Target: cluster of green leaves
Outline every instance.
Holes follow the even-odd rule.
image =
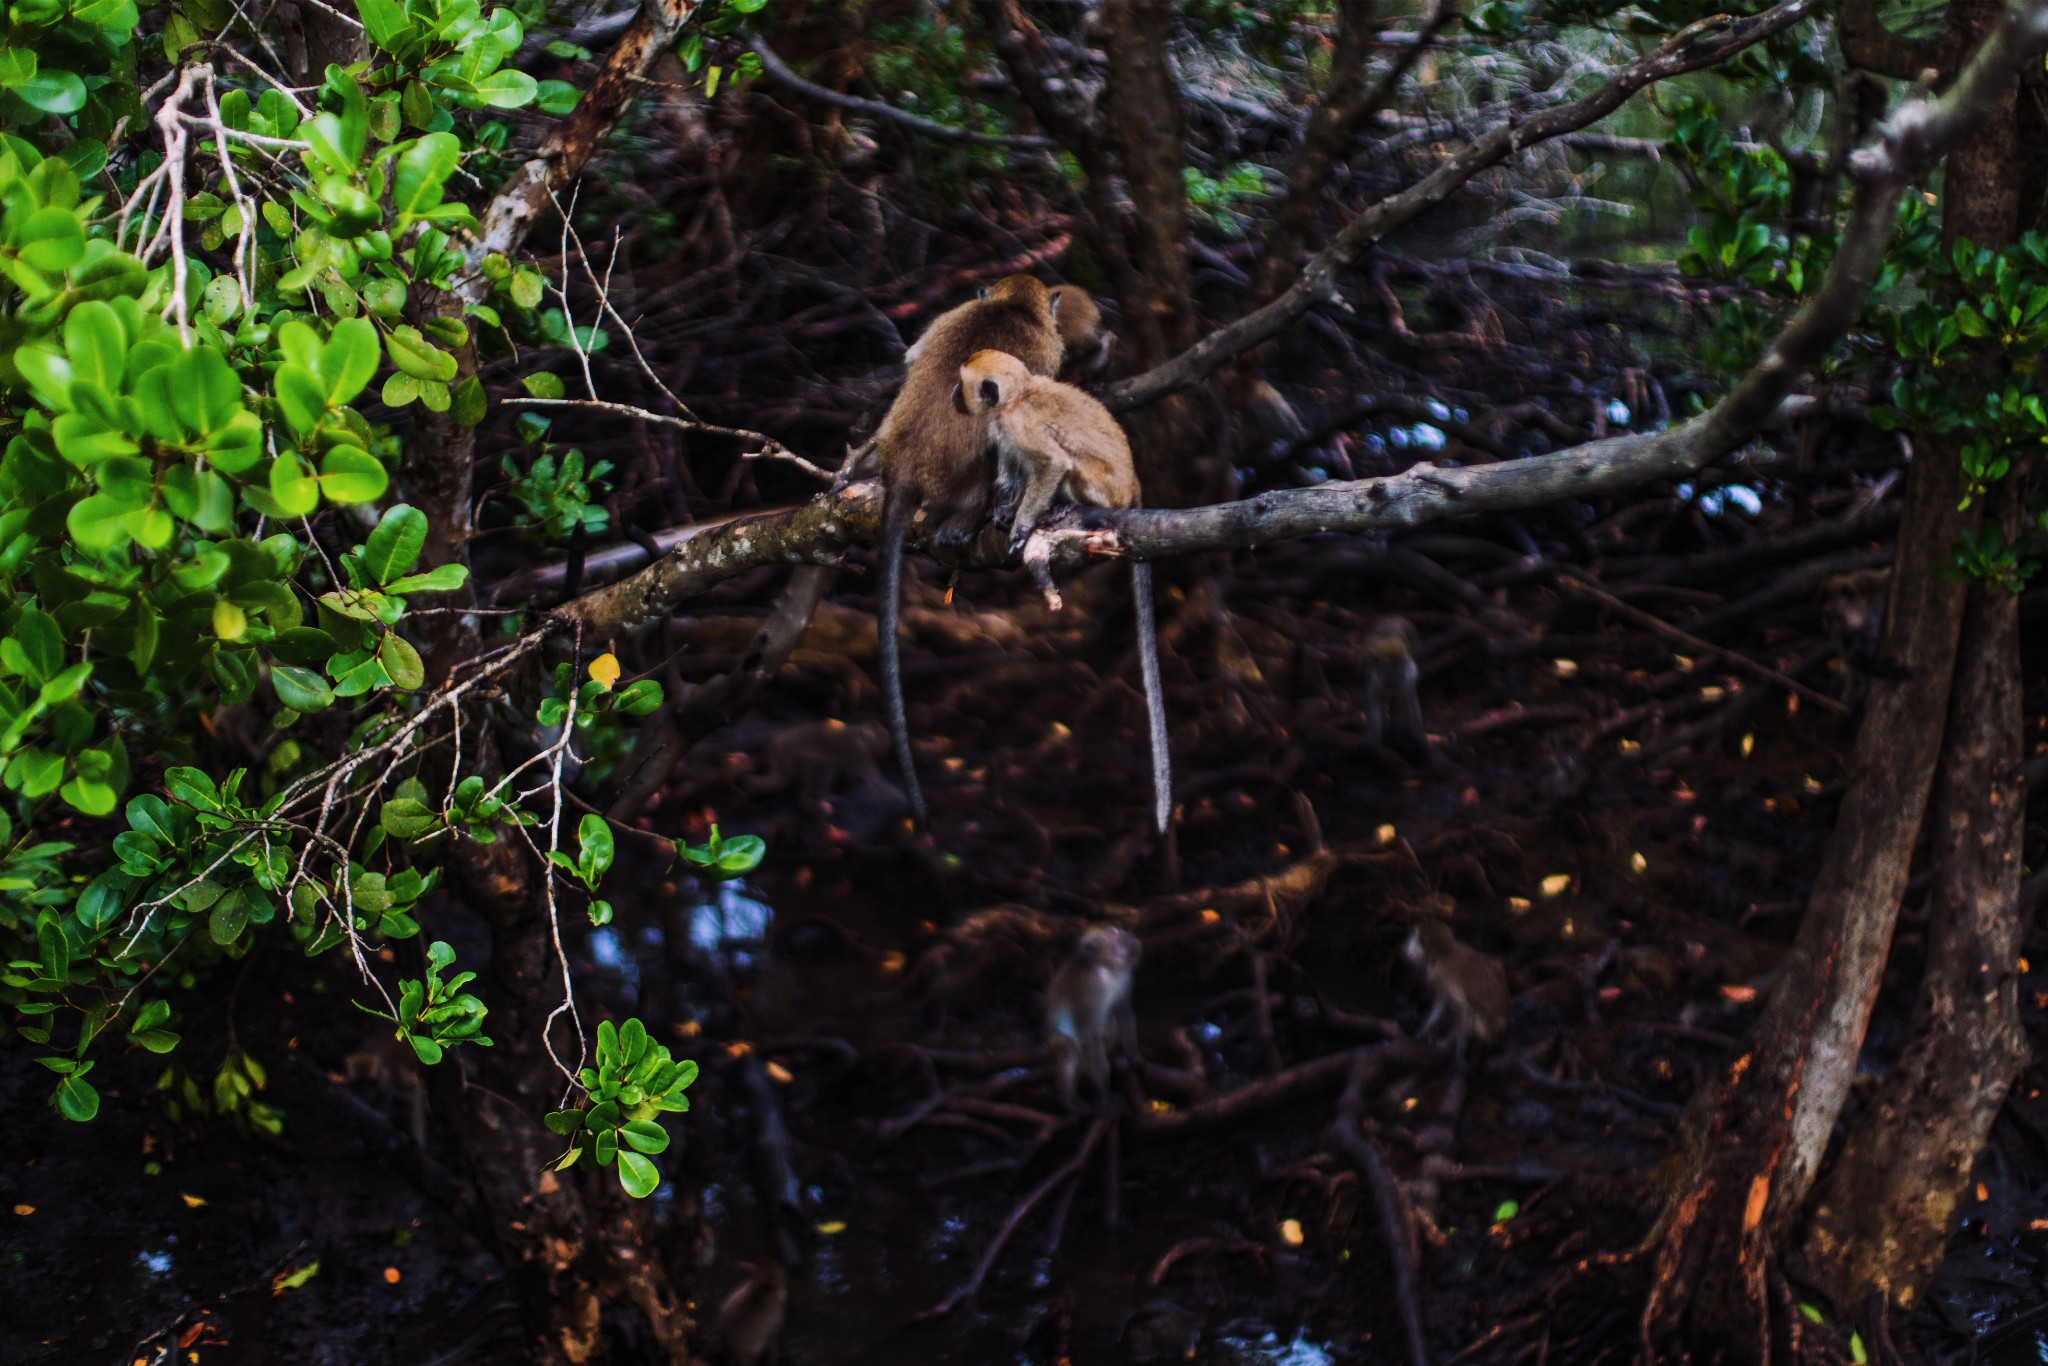
[[[504,457],[501,466],[507,480],[497,492],[514,506],[513,524],[531,539],[544,544],[566,543],[579,528],[589,537],[601,535],[609,525],[609,510],[595,500],[596,490],[612,469],[610,461],[598,460],[586,467],[584,454],[572,448],[558,456],[545,443],[523,472],[512,456]]]
[[[549,851],[549,862],[590,896],[588,912],[592,924],[598,926],[609,924],[613,916],[612,903],[596,896],[599,883],[612,865],[615,855],[615,841],[608,824],[602,815],[591,813],[582,817],[577,831],[578,847],[574,856],[560,850]]]
[[[706,842],[697,846],[678,841],[677,852],[681,859],[700,874],[717,881],[723,881],[743,877],[753,872],[765,858],[765,843],[759,836],[747,835],[723,840],[717,825],[713,823]]]
[[[691,1106],[683,1094],[700,1072],[695,1061],[673,1059],[667,1047],[653,1040],[639,1019],[630,1019],[617,1028],[607,1020],[598,1024],[595,1065],[581,1068],[577,1078],[585,1104],[548,1113],[545,1122],[550,1130],[570,1140],[570,1146],[554,1168],[563,1171],[587,1156],[599,1167],[616,1165],[621,1186],[636,1199],[650,1194],[660,1182],[660,1170],[651,1158],[667,1148],[670,1138],[658,1120],[661,1114],[687,1112]]]
[[[2048,348],[2048,234],[2032,233],[1999,252],[1961,241],[1942,251],[1938,218],[1926,196],[1907,195],[1856,341],[1822,367],[1822,377],[1854,378],[1890,399],[1872,407],[1872,420],[1882,426],[1955,438],[1964,479],[1964,507],[2011,473],[2022,457],[2048,447],[2048,399],[2040,373]],[[1819,282],[1839,243],[1832,230],[1789,232],[1792,180],[1783,156],[1769,148],[1737,147],[1711,104],[1687,99],[1676,107],[1671,147],[1692,184],[1692,201],[1702,220],[1692,228],[1678,263],[1687,274],[1746,286],[1756,293],[1718,309],[1699,355],[1709,370],[1730,377],[1751,365],[1791,311]],[[1953,572],[1959,577],[2017,590],[2037,569],[2035,545],[2009,543],[1997,528],[1983,528],[1954,546]],[[1841,206],[1830,203],[1817,215],[1831,225]]]
[[[567,324],[545,312],[541,273],[498,256],[475,263],[490,293],[461,320],[417,307],[472,267],[453,234],[475,227],[457,179],[493,174],[506,129],[483,116],[510,108],[569,109],[576,93],[512,67],[531,18],[469,0],[370,0],[360,7],[372,52],[299,96],[215,70],[221,146],[202,133],[187,151],[182,217],[166,223],[155,124],[136,100],[159,63],[244,21],[221,0],[181,0],[146,42],[131,0],[16,5],[0,48],[0,723],[0,999],[57,1080],[51,1104],[75,1121],[98,1112],[91,1049],[109,1034],[154,1053],[178,1048],[171,1002],[139,991],[186,989],[284,924],[309,955],[349,940],[411,937],[437,875],[409,859],[417,837],[404,804],[425,794],[414,778],[372,823],[345,818],[380,801],[374,785],[347,789],[323,840],[292,812],[301,774],[394,734],[426,674],[407,627],[410,596],[461,588],[460,565],[421,567],[426,517],[386,502],[397,438],[367,415],[366,396],[482,420],[485,395],[455,354],[471,341],[543,339]],[[174,1065],[164,1074],[164,1104],[272,1131],[282,1118],[259,1101],[261,1063],[235,1048],[207,1086]],[[403,990],[407,1029],[434,1046],[478,1040],[482,1005],[436,965]],[[531,817],[470,778],[456,785],[435,821],[474,840]],[[200,116],[208,105],[173,73],[156,88]],[[370,528],[349,551],[327,549],[354,524]]]
[[[466,970],[443,980],[441,973],[454,964],[455,952],[446,942],[435,941],[428,946],[425,977],[402,980],[396,1016],[372,1010],[368,1013],[393,1021],[397,1036],[407,1042],[423,1065],[440,1063],[447,1048],[465,1043],[488,1047],[494,1042],[482,1034],[482,1024],[488,1009],[481,999],[464,989],[477,975]]]
[[[1221,176],[1211,177],[1191,167],[1183,167],[1182,174],[1188,204],[1195,218],[1221,236],[1232,238],[1243,236],[1250,221],[1242,207],[1266,198],[1265,172],[1256,163],[1245,161],[1225,169]]]
[[[164,1114],[174,1123],[182,1124],[206,1118],[226,1119],[245,1136],[260,1134],[274,1136],[282,1132],[285,1116],[280,1108],[258,1097],[267,1086],[267,1068],[238,1044],[230,1043],[208,1086],[202,1088],[200,1080],[179,1064],[169,1064],[159,1076],[156,1084]]]

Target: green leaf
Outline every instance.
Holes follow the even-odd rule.
[[[532,102],[538,94],[538,82],[532,77],[514,70],[500,70],[475,83],[473,88],[476,98],[486,105],[497,108],[512,109],[520,108]]]
[[[394,632],[386,632],[379,649],[379,658],[393,685],[403,691],[414,691],[423,686],[425,678],[422,660],[412,645]]]
[[[320,353],[318,371],[329,404],[338,405],[350,402],[370,383],[378,364],[379,354],[376,327],[365,318],[350,318],[337,323]]]
[[[402,372],[420,381],[446,382],[455,378],[458,368],[455,358],[430,343],[416,327],[402,325],[393,329],[385,338],[386,349],[393,364]]]
[[[319,505],[320,485],[305,462],[294,452],[284,451],[273,461],[269,476],[269,492],[281,516],[295,518],[309,514]]]
[[[522,377],[522,386],[528,395],[535,398],[551,400],[558,400],[564,397],[566,391],[564,383],[560,376],[552,372],[542,371]]]
[[[584,1112],[576,1109],[565,1109],[547,1113],[544,1117],[544,1125],[551,1131],[562,1137],[568,1137],[578,1132],[584,1127]]]
[[[426,573],[410,575],[397,579],[384,586],[387,592],[401,594],[419,592],[445,592],[457,589],[467,582],[468,569],[460,564],[450,563],[438,566]]]
[[[39,72],[14,88],[12,93],[29,105],[46,114],[67,115],[76,113],[84,107],[87,92],[83,81],[77,74],[67,71],[56,70]]]
[[[320,674],[310,668],[278,664],[271,669],[271,680],[280,702],[288,708],[301,713],[316,713],[324,710],[335,701],[333,692]]]
[[[659,1154],[669,1146],[670,1138],[666,1130],[656,1122],[636,1119],[621,1126],[620,1133],[622,1140],[636,1151],[647,1154]]]
[[[318,483],[321,491],[328,500],[337,503],[370,503],[383,496],[389,486],[389,476],[382,463],[366,451],[354,446],[340,445],[329,451],[323,459]]]
[[[475,427],[482,423],[487,415],[488,405],[486,394],[480,378],[472,374],[451,387],[450,418],[461,427]]]
[[[427,516],[407,504],[398,504],[386,510],[376,527],[367,538],[362,556],[364,567],[377,586],[381,587],[408,573],[417,561],[425,545],[428,528]]]
[[[412,798],[394,797],[384,803],[380,813],[380,825],[391,836],[402,839],[416,838],[440,826],[442,822],[439,814],[422,802]]]
[[[446,182],[457,166],[460,154],[460,141],[451,133],[438,132],[427,134],[413,141],[397,159],[393,187],[393,207],[402,215],[417,215],[440,203],[444,196]]]
[[[651,1159],[637,1152],[622,1151],[618,1153],[618,1168],[621,1185],[629,1195],[635,1198],[644,1198],[652,1193],[658,1186],[661,1178],[659,1168]]]
[[[98,1114],[100,1099],[97,1090],[74,1074],[66,1077],[59,1083],[55,1096],[57,1107],[65,1119],[81,1123],[90,1122]]]
[[[215,943],[224,946],[234,943],[249,923],[250,907],[247,896],[238,888],[229,892],[213,904],[208,925],[209,934]]]
[[[615,853],[614,837],[605,818],[595,813],[587,813],[581,819],[578,830],[581,858],[590,872],[593,885],[611,867]]]
[[[717,871],[725,877],[738,877],[754,871],[765,858],[765,843],[759,836],[747,835],[724,841],[716,862]]]
[[[299,366],[287,363],[279,368],[275,378],[275,393],[280,413],[295,436],[302,439],[312,433],[326,414],[327,404],[326,394],[318,378],[310,371]]]

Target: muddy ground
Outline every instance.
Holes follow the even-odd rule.
[[[1653,1176],[1679,1108],[1749,1024],[1791,934],[1839,793],[1850,728],[1813,704],[1610,616],[1495,555],[1492,578],[1435,547],[1477,594],[1454,601],[1372,574],[1351,542],[1275,548],[1161,588],[1181,819],[1169,849],[1145,839],[1147,766],[1120,571],[1099,571],[1053,617],[1006,577],[969,575],[945,607],[931,566],[910,615],[909,690],[935,832],[913,837],[888,782],[855,775],[818,801],[744,781],[766,738],[785,724],[877,717],[866,579],[850,572],[758,714],[701,744],[641,824],[662,836],[760,832],[770,858],[744,887],[695,885],[651,841],[622,840],[614,926],[577,932],[585,1017],[637,1013],[706,1069],[665,1161],[669,1254],[706,1313],[766,1255],[793,1260],[784,1362],[1323,1362],[1405,1362],[1397,1295],[1372,1187],[1327,1139],[1352,1053],[1416,1028],[1429,1000],[1397,951],[1418,916],[1447,914],[1459,938],[1506,961],[1514,998],[1508,1044],[1474,1057],[1463,1107],[1444,1114],[1450,1059],[1387,1056],[1364,1098],[1378,1148],[1419,1214],[1421,1321],[1439,1363],[1531,1305],[1573,1259],[1634,1242],[1658,1203]],[[101,1118],[78,1127],[43,1107],[47,1078],[15,1049],[0,1068],[0,1361],[440,1364],[508,1359],[518,1320],[489,1253],[404,1175],[401,1106],[338,1075],[362,1025],[345,965],[270,946],[242,967],[243,988],[185,1025],[195,1073],[217,1066],[221,1022],[266,1069],[280,1137],[168,1120],[154,1086],[164,1062],[144,1052],[106,1059]],[[1911,1328],[1930,1360],[2048,1360],[2048,1328],[2034,1329],[2048,1251],[2048,1110],[2037,1065],[1998,1124],[1940,1284]],[[1041,986],[1080,923],[1117,917],[1147,941],[1137,993],[1144,1058],[1110,1129],[1063,1113],[1035,1047]],[[1375,614],[1409,612],[1425,637],[1423,703],[1435,744],[1421,765],[1363,744],[1350,648]],[[1830,693],[1839,683],[1806,598],[1724,635]],[[678,631],[683,675],[712,670],[774,596],[766,577],[735,585]],[[1867,1066],[1881,1070],[1910,1009],[1923,928],[1915,889],[1877,1016]],[[1552,1360],[1589,1360],[1633,1337],[1620,1304],[1608,1318],[1553,1324]],[[1734,576],[1634,599],[1682,621],[1761,582]],[[1021,1202],[1043,1186],[973,1299],[942,1315]],[[2026,1015],[2038,1042],[2048,1018],[2048,944],[2035,938]],[[444,903],[426,921],[470,958],[487,948],[466,914]],[[1234,1114],[1215,1097],[1282,1076],[1292,1098]],[[428,1154],[459,1161],[430,1120]],[[282,1291],[275,1280],[317,1261],[317,1273]]]

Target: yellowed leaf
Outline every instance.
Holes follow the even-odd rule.
[[[1300,1221],[1292,1218],[1282,1221],[1279,1230],[1282,1242],[1291,1247],[1299,1247],[1305,1242],[1305,1235]]]
[[[619,662],[614,654],[607,652],[592,660],[588,668],[589,676],[607,691],[611,691],[622,672]]]

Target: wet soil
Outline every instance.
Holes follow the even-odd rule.
[[[1377,1039],[1375,1020],[1413,1031],[1429,1001],[1398,949],[1419,916],[1447,915],[1459,939],[1506,962],[1514,997],[1507,1045],[1473,1057],[1468,1097],[1439,1143],[1448,1063],[1385,1075],[1366,1107],[1377,1141],[1421,1214],[1422,1314],[1433,1360],[1447,1360],[1580,1256],[1632,1244],[1658,1201],[1651,1178],[1678,1109],[1748,1024],[1794,927],[1841,780],[1847,729],[1655,638],[1567,618],[1541,589],[1498,597],[1566,643],[1495,659],[1425,650],[1423,704],[1437,743],[1421,766],[1365,746],[1342,648],[1377,611],[1401,607],[1440,645],[1451,622],[1396,592],[1294,591],[1278,554],[1211,598],[1167,592],[1167,672],[1183,812],[1170,850],[1144,839],[1148,779],[1126,618],[1089,616],[1086,585],[1058,620],[971,575],[942,628],[913,612],[910,688],[935,832],[912,836],[886,783],[853,775],[821,800],[746,790],[747,760],[780,725],[878,714],[859,650],[802,654],[755,717],[703,743],[642,825],[663,837],[756,831],[770,838],[770,859],[748,884],[705,887],[680,874],[655,840],[622,839],[614,925],[576,935],[585,1018],[636,1013],[706,1068],[663,1167],[668,1252],[704,1316],[765,1256],[792,1261],[784,1362],[1395,1362],[1407,1359],[1373,1194],[1327,1140],[1342,1070],[1285,1103],[1179,1135],[1158,1118]],[[155,1088],[164,1061],[140,1052],[108,1059],[101,1118],[73,1126],[43,1107],[44,1077],[15,1050],[0,1065],[0,1361],[423,1364],[505,1360],[517,1350],[517,1319],[488,1251],[397,1173],[398,1102],[339,1073],[362,1027],[344,965],[267,948],[224,1010],[286,1117],[277,1138],[168,1119]],[[1998,1125],[1943,1277],[1912,1330],[1934,1359],[2046,1360],[2048,1105],[2037,1066]],[[1146,1079],[1133,1079],[1112,1138],[1020,1222],[976,1298],[947,1314],[920,1318],[963,1286],[1018,1202],[1075,1156],[1089,1120],[1064,1113],[1036,1047],[1041,989],[1073,931],[1105,914],[1138,926],[1148,945],[1136,987]],[[1919,962],[1918,898],[1909,904],[1866,1061],[1877,1070],[1898,1045]],[[1565,745],[1561,707],[1599,718],[1656,697],[1687,699],[1692,715]],[[1560,1325],[1552,1358],[1578,1361],[1629,1336],[1619,1305],[1613,1320]],[[425,926],[472,958],[489,950],[472,920],[440,904]],[[1353,857],[1296,904],[1287,877],[1320,847]],[[1726,728],[1662,753],[1659,736],[1748,698]],[[2026,1019],[2048,1026],[2048,946],[2036,941]],[[1015,606],[1019,633],[976,634],[974,611]],[[819,631],[865,608],[851,579]],[[219,1061],[200,1042],[180,1061],[203,1078]],[[763,1144],[771,1106],[789,1141]],[[428,1152],[456,1161],[429,1121]]]

